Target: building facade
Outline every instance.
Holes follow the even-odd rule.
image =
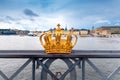
[[[120,26],[103,26],[101,27],[96,29],[96,33],[99,35],[104,36],[115,34],[120,34]]]

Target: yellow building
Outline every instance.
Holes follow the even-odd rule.
[[[101,27],[96,29],[96,33],[101,36],[107,36],[113,34],[120,34],[120,26],[103,26]]]
[[[87,29],[81,29],[79,32],[80,36],[88,36],[88,32],[89,33]]]

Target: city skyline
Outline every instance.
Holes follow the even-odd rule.
[[[58,23],[60,23],[62,28],[64,28],[67,26],[68,29],[72,28],[71,27],[79,29],[83,28],[87,29],[91,29],[93,25],[94,27],[105,26],[120,26],[120,16],[119,18],[120,11],[119,13],[120,5],[119,6],[120,1],[118,0],[63,0],[65,1],[59,0],[0,0],[0,29],[3,28],[19,29],[28,30],[36,30],[34,29],[41,30],[47,30],[51,28],[55,28]]]

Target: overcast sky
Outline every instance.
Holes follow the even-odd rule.
[[[47,30],[51,28],[55,28],[58,22],[59,23],[60,23],[62,28],[66,27],[67,25],[67,28],[72,28],[70,27],[81,29],[81,28],[90,29],[91,29],[93,25],[95,27],[111,25],[112,26],[116,26],[114,25],[120,26],[120,0],[0,0],[0,28],[10,28],[14,29],[33,30]]]

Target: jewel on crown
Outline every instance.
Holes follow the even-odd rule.
[[[70,33],[65,33],[64,29],[63,31],[62,29],[61,31],[60,24],[58,24],[57,27],[56,31],[54,33],[48,32],[50,33],[43,33],[40,37],[40,41],[41,45],[45,48],[45,52],[48,53],[63,53],[67,54],[72,52],[72,48],[74,47],[77,42],[78,38],[77,35],[71,33],[69,32]],[[72,43],[72,38],[73,34],[75,37],[74,43],[73,41]],[[66,38],[61,38],[64,36]],[[54,38],[53,36],[54,34]]]

